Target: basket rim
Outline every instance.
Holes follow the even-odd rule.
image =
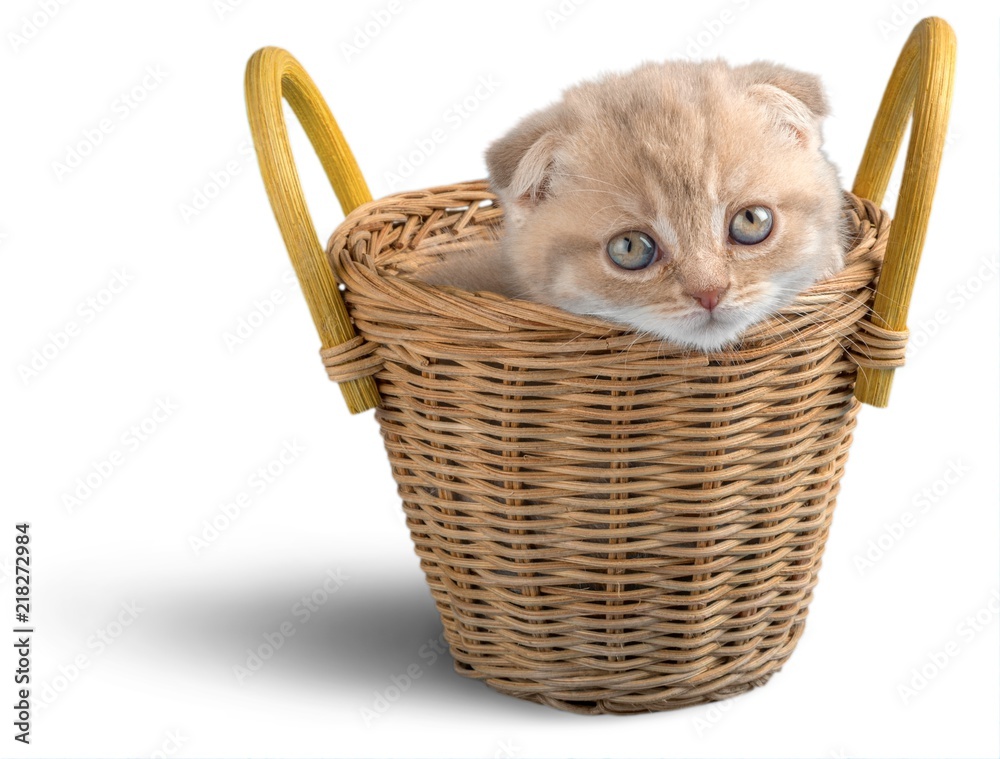
[[[738,341],[715,352],[696,351],[597,316],[572,313],[552,305],[512,298],[486,291],[472,292],[451,286],[433,285],[387,270],[382,264],[386,252],[412,248],[413,238],[401,240],[411,216],[436,217],[439,225],[448,226],[440,220],[461,214],[470,218],[485,212],[502,223],[503,209],[485,179],[391,194],[359,206],[346,217],[329,238],[325,255],[348,300],[364,298],[365,292],[435,318],[447,317],[480,326],[494,336],[498,333],[519,333],[528,339],[539,339],[549,332],[554,340],[572,333],[580,338],[601,339],[610,348],[626,339],[631,346],[647,342],[662,345],[661,356],[688,357],[702,362],[707,357],[730,357],[737,353],[744,357],[774,348],[775,336],[788,341],[791,321],[810,313],[820,313],[847,294],[874,290],[888,235],[890,221],[888,213],[871,202],[844,190],[844,214],[851,246],[845,253],[845,267],[833,276],[815,283],[783,308],[746,329]],[[400,235],[391,242],[380,236],[387,227]],[[359,241],[369,243],[374,239],[378,248],[373,257]],[[458,243],[462,237],[450,234],[442,243]],[[417,235],[417,244],[424,244],[430,235]],[[810,323],[830,321],[819,318]]]

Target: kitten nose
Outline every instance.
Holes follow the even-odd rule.
[[[711,311],[715,309],[719,302],[727,287],[722,287],[703,290],[689,293],[689,295],[699,302],[706,310]]]

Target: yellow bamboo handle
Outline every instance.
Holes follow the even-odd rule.
[[[920,21],[913,30],[899,56],[875,119],[853,188],[855,194],[881,205],[910,115],[912,124],[901,187],[874,301],[872,321],[878,326],[896,331],[905,329],[911,296],[924,242],[944,144],[953,89],[956,44],[954,32],[944,19],[930,17]],[[875,406],[887,406],[894,370],[859,367],[854,397],[860,401]]]
[[[334,276],[327,262],[306,204],[292,154],[282,107],[282,97],[286,99],[306,132],[345,213],[372,199],[362,174],[327,105],[310,77],[294,57],[286,51],[275,47],[265,47],[254,53],[246,66],[245,93],[249,121],[261,173],[274,214],[306,300],[323,348],[339,345],[356,336]],[[365,378],[339,383],[351,414],[378,406],[380,398],[373,378]]]

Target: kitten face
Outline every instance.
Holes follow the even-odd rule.
[[[531,116],[487,153],[493,185],[505,206],[507,224],[502,250],[512,281],[507,293],[577,312],[602,316],[685,346],[711,351],[731,343],[742,330],[790,302],[796,294],[842,267],[841,195],[835,171],[820,151],[819,122],[826,110],[816,78],[764,63],[732,69],[721,62],[649,64],[635,71],[576,86],[558,104]]]

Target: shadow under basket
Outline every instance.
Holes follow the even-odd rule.
[[[511,695],[582,713],[628,713],[669,709],[729,697],[763,683],[786,662],[802,634],[860,404],[859,388],[903,364],[907,305],[923,240],[946,123],[954,40],[946,23],[929,18],[917,26],[897,64],[852,193],[845,193],[844,219],[852,239],[843,272],[810,288],[780,313],[746,331],[738,345],[710,355],[683,349],[599,319],[495,295],[427,285],[406,275],[495,231],[504,216],[485,182],[470,182],[371,200],[354,160],[313,82],[287,52],[265,47],[250,60],[247,77],[248,110],[265,184],[321,338],[323,362],[355,411],[374,406],[417,553],[443,622],[456,670]],[[322,253],[299,189],[280,105],[284,96],[303,123],[348,214]],[[914,139],[929,149],[907,165],[892,237],[887,214],[878,208],[911,111]]]

